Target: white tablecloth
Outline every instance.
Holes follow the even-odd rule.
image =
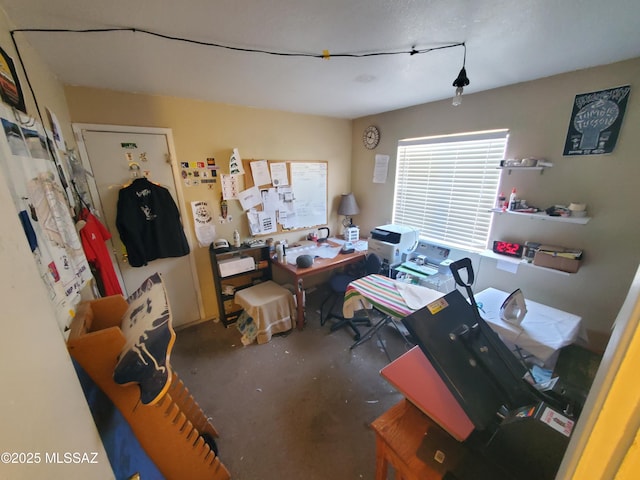
[[[519,326],[508,323],[500,319],[499,311],[502,304],[510,294],[493,288],[488,288],[474,296],[478,304],[482,304],[480,314],[493,330],[497,332],[506,343],[510,343],[519,347],[545,363],[561,348],[574,342],[579,337],[587,338],[581,326],[581,317],[526,299],[527,314]]]

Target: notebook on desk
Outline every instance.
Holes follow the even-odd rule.
[[[458,441],[464,441],[474,431],[474,426],[466,414],[420,348],[416,346],[381,370],[380,374],[384,378],[418,408]]]

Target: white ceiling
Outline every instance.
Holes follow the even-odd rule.
[[[234,47],[292,53],[321,54],[326,48],[331,54],[411,51],[465,42],[467,47],[466,68],[470,82],[464,93],[470,93],[640,56],[640,0],[268,0],[0,0],[0,5],[16,28],[58,29],[137,28],[171,36]],[[464,51],[462,46],[416,55],[405,54],[359,58],[331,58],[287,57],[229,50],[164,39],[139,32],[87,33],[59,33],[25,32],[15,34],[20,49],[28,42],[47,62],[63,83],[125,91],[175,96],[262,108],[346,118],[354,118],[451,97],[455,91],[451,84],[462,66]]]

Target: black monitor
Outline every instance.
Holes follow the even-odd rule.
[[[498,412],[503,406],[510,410],[535,403],[539,401],[534,388],[523,379],[527,369],[491,329],[459,291],[456,290],[401,320],[455,397],[477,430],[491,429],[499,424]]]

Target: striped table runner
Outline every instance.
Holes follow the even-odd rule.
[[[371,308],[372,304],[377,309],[386,314],[392,317],[402,319],[415,311],[408,306],[396,287],[396,283],[393,279],[380,275],[372,274],[353,281],[348,285],[344,300],[343,309],[343,314],[345,318],[352,318],[355,311],[364,308]]]

